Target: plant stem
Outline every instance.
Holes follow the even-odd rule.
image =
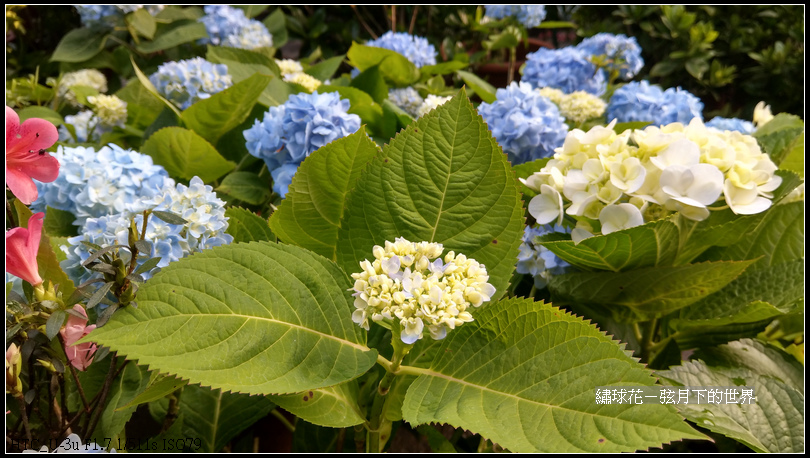
[[[295,426],[291,423],[289,421],[281,412],[274,408],[270,413],[282,423],[291,433],[295,433]]]
[[[111,355],[110,369],[106,378],[100,394],[99,401],[85,431],[85,436],[90,437],[97,425],[103,411],[105,402],[116,373],[116,359],[114,355]]]
[[[516,59],[516,47],[509,48],[510,54],[510,58],[509,63],[508,72],[507,87],[513,81],[514,77],[514,70]]]
[[[25,431],[27,440],[32,443],[32,437],[26,411],[26,406],[25,401],[23,395],[15,398],[18,400],[21,416]]]
[[[382,357],[381,365],[386,368],[386,372],[380,381],[373,401],[370,416],[370,424],[367,428],[366,452],[373,453],[381,453],[389,437],[392,422],[384,418],[385,406],[390,398],[387,397],[394,380],[399,373],[401,363],[412,347],[412,344],[404,344],[399,338],[399,330],[397,325],[392,331],[392,342],[394,349],[394,354],[389,366],[386,359]],[[382,437],[384,433],[387,437]]]
[[[413,32],[415,27],[418,9],[419,9],[419,5],[415,5],[414,8],[411,21],[410,24],[408,33],[413,36]]]
[[[649,322],[649,327],[646,334],[643,339],[642,343],[641,352],[641,362],[648,364],[650,363],[650,351],[653,345],[653,340],[658,323],[658,319],[656,318]]]

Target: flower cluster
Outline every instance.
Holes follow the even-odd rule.
[[[165,5],[76,5],[75,7],[79,12],[83,26],[91,26],[95,25],[112,26],[116,25],[116,21],[129,13],[141,8],[145,8],[150,14],[154,16],[165,8]]]
[[[528,187],[541,192],[529,202],[529,211],[540,224],[561,223],[564,213],[578,219],[578,227],[571,233],[575,242],[591,235],[593,228],[601,226],[601,233],[606,234],[642,224],[674,212],[694,221],[702,221],[710,215],[710,206],[723,199],[735,214],[753,214],[763,212],[771,206],[772,193],[783,180],[774,173],[777,168],[753,137],[733,131],[721,131],[707,127],[697,117],[686,126],[680,123],[616,133],[612,128],[615,122],[607,127],[596,126],[586,133],[578,129],[572,130],[554,156],[542,170],[523,181]]]
[[[424,100],[414,88],[410,87],[404,88],[393,88],[389,90],[388,99],[397,106],[413,117],[418,117],[419,108],[423,105]]]
[[[641,54],[641,49],[634,37],[628,37],[622,34],[616,35],[608,33],[599,33],[582,41],[576,48],[592,56],[605,56],[608,60],[606,69],[617,71],[622,79],[627,80],[632,79],[641,69],[645,65]]]
[[[416,113],[417,117],[421,117],[425,115],[429,112],[449,101],[453,97],[449,96],[438,96],[431,94],[429,94],[418,108]]]
[[[293,94],[283,105],[272,107],[265,113],[262,121],[256,120],[253,126],[243,132],[248,153],[264,160],[274,179],[274,191],[283,197],[299,164],[311,153],[326,144],[355,132],[360,128],[360,119],[358,115],[346,113],[350,107],[350,101],[340,98],[338,93]]]
[[[652,85],[645,81],[631,82],[617,89],[613,94],[608,104],[607,111],[607,119],[621,122],[644,121],[650,121],[655,125],[663,125],[677,122],[688,123],[694,118],[702,119],[703,104],[699,98],[680,88],[670,88],[664,91],[659,85]]]
[[[527,226],[524,231],[521,244],[516,267],[516,271],[521,274],[528,274],[532,276],[534,280],[534,284],[536,288],[544,288],[552,275],[560,275],[565,273],[571,265],[558,257],[552,252],[541,245],[535,243],[535,239],[540,236],[553,232],[570,233],[570,229],[565,228],[560,225],[553,225],[547,224],[536,227]]]
[[[84,69],[74,72],[66,73],[59,81],[57,88],[57,95],[66,100],[73,106],[77,107],[82,106],[78,103],[75,94],[69,89],[74,86],[87,86],[101,93],[107,92],[107,80],[103,73],[95,69]]]
[[[403,55],[418,68],[427,65],[436,65],[437,52],[427,39],[422,37],[411,35],[407,33],[397,33],[390,31],[384,34],[377,39],[366,43],[367,46],[383,48],[395,51]]]
[[[412,344],[421,339],[425,326],[434,340],[445,338],[447,330],[474,320],[467,308],[471,306],[478,307],[495,295],[495,288],[487,282],[489,278],[485,266],[461,254],[456,255],[452,250],[442,259],[443,246],[439,243],[411,242],[403,238],[398,238],[393,242],[385,241],[385,247],[373,246],[374,261],[363,260],[360,264],[361,272],[351,274],[355,281],[353,291],[355,310],[352,315],[353,321],[369,331],[369,319],[391,325],[396,318],[401,326],[400,339],[407,344]]]
[[[93,106],[93,110],[98,118],[100,125],[108,127],[116,126],[123,127],[127,119],[127,103],[114,95],[101,95],[95,96],[90,96],[86,99]]]
[[[225,5],[208,5],[204,7],[205,15],[199,19],[206,27],[209,38],[201,40],[201,44],[211,43],[215,45],[219,45],[251,50],[263,47],[271,47],[273,43],[272,36],[267,29],[261,22],[247,18],[243,10]]]
[[[748,135],[754,134],[755,127],[752,122],[736,118],[726,118],[717,116],[706,123],[706,126],[721,130],[736,131]]]
[[[544,5],[485,5],[485,15],[495,19],[502,19],[506,17],[514,17],[527,28],[532,28],[538,26],[546,18],[546,13]]]
[[[76,143],[94,142],[99,141],[101,137],[104,133],[111,132],[112,128],[101,124],[97,116],[91,110],[84,110],[74,115],[69,115],[65,116],[63,124],[59,126],[58,130],[59,134],[59,141],[70,143]],[[70,124],[73,128],[73,135],[66,126]]]
[[[523,82],[517,83],[513,82],[506,88],[496,90],[496,99],[492,104],[484,103],[480,104],[478,111],[512,163],[517,164],[552,155],[555,148],[563,144],[568,128],[557,107],[548,99],[542,96],[528,84]]]
[[[557,104],[562,115],[566,118],[577,123],[581,123],[592,118],[601,116],[605,112],[606,106],[605,102],[600,98],[584,91],[576,91],[572,93],[563,95]]]
[[[282,77],[298,73],[303,73],[303,66],[297,61],[290,59],[284,59],[280,60],[276,59],[275,61],[279,68]]]
[[[180,225],[171,224],[151,215],[147,222],[145,237],[152,245],[152,253],[145,253],[149,257],[160,257],[161,261],[156,266],[163,267],[191,253],[214,247],[231,243],[234,238],[225,232],[228,226],[223,200],[219,199],[211,186],[205,185],[200,178],[194,177],[188,185],[169,183],[150,198],[145,198],[131,210],[95,218],[88,218],[80,231],[81,235],[67,239],[70,246],[61,247],[67,254],[67,259],[60,264],[76,284],[89,280],[97,272],[91,272],[81,265],[90,255],[89,248],[80,242],[84,241],[103,246],[114,244],[128,245],[128,234],[133,215],[137,229],[142,230],[143,216],[140,212],[144,210],[155,210],[171,212],[185,219],[187,223]],[[123,256],[125,262],[130,261]]]
[[[766,105],[764,101],[760,101],[756,106],[754,110],[753,117],[753,121],[754,125],[758,128],[767,123],[771,121],[775,117],[772,113],[770,105]]]
[[[284,81],[293,83],[298,84],[305,88],[310,93],[315,91],[321,86],[322,82],[316,78],[308,74],[301,72],[297,72],[295,73],[287,74],[283,76]]]
[[[139,202],[144,198],[154,196],[165,184],[173,182],[164,168],[154,164],[151,157],[131,150],[125,150],[113,143],[96,151],[92,148],[59,146],[55,156],[61,166],[55,182],[38,184],[39,198],[31,204],[34,211],[45,211],[46,206],[73,213],[76,217],[74,224],[82,226],[87,218],[96,217],[127,211],[141,211]]]
[[[159,66],[158,71],[149,77],[150,81],[160,94],[184,110],[199,100],[205,99],[232,86],[232,80],[225,64],[214,64],[200,57],[185,60],[168,62]]]
[[[551,87],[560,89],[565,93],[570,93],[576,91],[584,91],[598,96],[605,93],[607,86],[605,75],[603,70],[597,71],[597,67],[589,60],[589,55],[581,50],[571,46],[554,50],[542,48],[535,52],[527,55],[527,59],[521,81],[529,83],[536,87]]]

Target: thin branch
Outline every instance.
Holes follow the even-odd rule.
[[[360,23],[364,28],[372,37],[375,41],[378,37],[371,29],[363,19],[358,10],[357,9],[356,5],[351,5],[351,7],[357,16]]]
[[[419,7],[419,5],[415,5],[414,8],[410,24],[408,34],[413,35],[416,23],[417,14]]]

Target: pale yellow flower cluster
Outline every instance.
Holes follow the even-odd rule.
[[[424,101],[417,111],[417,117],[421,117],[436,108],[442,105],[451,99],[453,97],[447,96],[437,96],[432,94],[428,94]]]
[[[101,125],[110,127],[115,126],[123,127],[127,119],[127,103],[114,95],[107,95],[101,94],[97,96],[91,96],[87,98],[88,102],[93,106],[93,109]]]
[[[411,242],[403,238],[398,238],[393,242],[385,241],[385,247],[373,246],[374,261],[363,260],[360,264],[362,272],[352,274],[355,310],[352,315],[353,321],[365,329],[369,330],[369,319],[389,327],[395,318],[401,326],[400,339],[408,345],[421,339],[425,326],[433,339],[439,340],[446,336],[447,330],[474,320],[468,310],[469,306],[479,307],[496,293],[494,287],[487,282],[489,278],[485,266],[461,254],[456,255],[452,250],[442,259],[443,246],[439,243]]]
[[[535,89],[540,95],[545,97],[552,101],[554,104],[559,105],[565,95],[561,90],[555,88],[547,87]]]
[[[586,133],[576,128],[569,132],[563,145],[543,169],[523,181],[529,187],[541,193],[529,202],[529,212],[542,224],[561,221],[565,213],[580,221],[572,236],[575,241],[587,238],[598,220],[603,234],[639,225],[677,211],[687,218],[697,221],[705,220],[710,214],[710,206],[723,199],[735,214],[754,214],[767,210],[771,205],[772,194],[782,181],[775,173],[777,168],[767,154],[763,153],[753,137],[734,131],[721,131],[705,127],[696,117],[686,126],[680,123],[616,133],[612,122],[608,127],[596,126]]]
[[[298,84],[304,87],[307,91],[311,93],[318,89],[321,86],[322,82],[316,78],[308,74],[301,72],[295,73],[284,75],[283,79],[285,81]]]
[[[606,104],[602,99],[594,95],[584,91],[577,91],[572,93],[563,95],[559,102],[553,102],[558,105],[561,115],[567,119],[577,123],[581,123],[589,119],[601,116],[605,112]]]
[[[303,68],[301,64],[297,61],[290,59],[284,59],[280,60],[274,60],[280,69],[281,77],[298,73],[303,73]]]
[[[107,92],[107,80],[103,73],[95,69],[83,69],[78,71],[65,74],[61,79],[57,91],[58,95],[65,98],[72,106],[80,107],[75,95],[70,89],[73,86],[87,86],[101,93]]]

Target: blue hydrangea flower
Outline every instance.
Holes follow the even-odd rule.
[[[427,65],[435,65],[437,53],[433,45],[430,44],[426,38],[411,35],[407,33],[397,33],[390,31],[384,34],[377,39],[366,43],[367,46],[378,47],[395,51],[403,55],[418,68]]]
[[[552,252],[541,245],[534,243],[535,238],[552,232],[571,233],[570,229],[565,228],[560,225],[555,225],[547,224],[536,227],[527,226],[524,230],[523,242],[520,246],[516,268],[518,273],[531,275],[534,279],[534,283],[537,288],[544,288],[552,275],[558,275],[566,273],[569,269],[570,265],[558,257]]]
[[[663,125],[678,122],[686,124],[696,117],[702,120],[702,114],[703,104],[699,99],[687,91],[677,88],[670,88],[665,91],[659,86],[650,84],[646,81],[631,82],[621,87],[614,92],[607,107],[607,121],[615,119],[619,122],[650,121],[655,125]]]
[[[155,15],[161,11],[166,6],[162,5],[74,5],[80,14],[82,25],[86,26],[100,25],[113,27],[118,20],[122,18],[127,14],[143,7],[145,7],[150,14]]]
[[[271,174],[273,181],[273,191],[280,195],[283,199],[286,196],[293,177],[299,167],[299,163],[287,163],[275,169]]]
[[[172,212],[184,218],[188,223],[180,225],[171,224],[151,215],[147,222],[146,239],[152,243],[152,253],[145,253],[149,257],[161,257],[158,267],[163,267],[192,253],[217,246],[228,244],[233,241],[233,237],[227,233],[228,219],[225,215],[224,201],[218,198],[211,186],[206,186],[200,178],[194,177],[188,185],[168,183],[152,198],[142,199],[138,206],[141,212],[146,209]],[[141,229],[143,222],[143,214],[138,212],[127,211],[95,218],[88,218],[83,226],[79,236],[68,238],[69,246],[62,246],[67,255],[67,259],[61,263],[62,268],[77,285],[101,274],[90,271],[81,265],[90,255],[89,248],[80,242],[85,241],[102,246],[117,244],[128,245],[128,231],[133,215],[137,226]],[[121,250],[120,254],[126,256],[126,250]],[[144,278],[148,279],[149,275],[145,273]]]
[[[545,157],[553,156],[555,148],[561,147],[568,131],[568,127],[555,104],[532,89],[530,85],[524,82],[518,83],[513,82],[508,87],[496,90],[496,99],[492,104],[481,103],[478,109],[479,113],[488,125],[492,133],[513,165]]]
[[[584,91],[599,96],[606,91],[607,83],[604,71],[600,70],[588,59],[589,56],[582,51],[570,46],[565,48],[553,49],[542,48],[535,52],[527,55],[527,59],[521,81],[529,83],[536,87],[550,87],[559,89],[568,94],[577,91]]]
[[[272,46],[272,36],[267,29],[261,22],[247,18],[243,10],[225,5],[208,5],[204,7],[206,15],[199,19],[206,27],[209,37],[201,40],[201,44],[208,43],[244,49],[253,49]]]
[[[546,13],[544,5],[485,5],[485,15],[495,19],[502,19],[506,17],[514,17],[527,28],[532,28],[538,26],[546,18]]]
[[[360,116],[346,113],[350,107],[350,100],[343,99],[336,93],[328,93],[320,94],[316,91],[311,94],[302,93],[291,95],[287,102],[280,106],[272,107],[265,113],[262,121],[256,120],[253,126],[243,132],[249,154],[264,160],[271,174],[277,169],[287,164],[300,164],[303,159],[319,148],[335,140],[356,132],[360,126]],[[278,184],[274,185],[274,189],[283,190],[290,182],[286,185]],[[284,172],[277,172],[286,178],[291,169],[287,168]]]
[[[111,127],[102,125],[92,111],[88,110],[84,110],[74,115],[69,115],[65,116],[63,125],[58,126],[59,141],[74,143],[96,142],[101,138],[102,134],[113,131]],[[76,138],[74,139],[70,132],[64,124],[69,124],[74,127]]]
[[[225,64],[214,64],[200,57],[190,59],[165,63],[159,67],[157,72],[148,77],[160,94],[177,105],[180,109],[184,110],[199,100],[205,99],[232,86],[232,80]]]
[[[641,69],[645,65],[641,54],[641,49],[634,37],[628,37],[622,34],[616,35],[608,33],[599,33],[582,41],[577,48],[589,55],[604,55],[608,58],[613,60],[620,59],[622,63],[616,62],[608,65],[608,69],[614,69],[619,71],[619,75],[622,79],[627,80],[632,79]]]
[[[417,117],[419,108],[423,105],[424,100],[414,88],[410,87],[398,88],[389,89],[388,98],[390,101],[413,117]]]
[[[706,126],[725,131],[736,131],[748,135],[753,134],[756,130],[754,125],[752,122],[736,118],[726,118],[717,116],[715,117],[705,124]]]
[[[119,213],[125,211],[141,211],[139,202],[156,194],[167,184],[175,185],[163,167],[155,164],[150,156],[129,150],[125,150],[113,144],[100,148],[97,153],[93,148],[60,146],[54,155],[60,163],[59,175],[55,181],[48,183],[36,182],[38,189],[38,199],[32,203],[31,207],[34,212],[44,212],[47,206],[72,213],[76,216],[75,225],[82,226],[88,218]]]

